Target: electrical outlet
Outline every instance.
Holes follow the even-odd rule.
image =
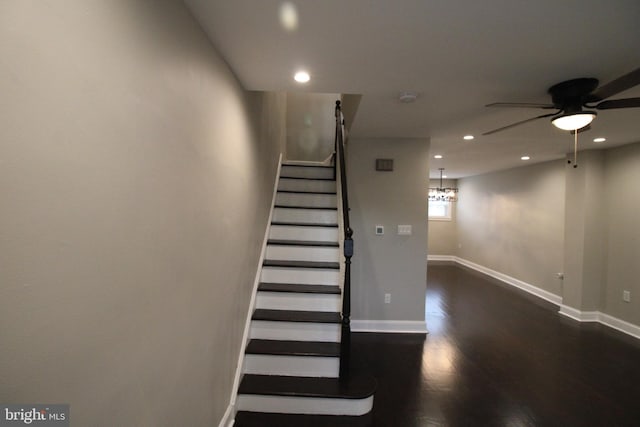
[[[632,301],[631,300],[631,296],[630,291],[626,290],[624,290],[623,293],[623,301],[628,302]]]
[[[388,304],[390,303],[391,299],[391,297],[389,293],[386,293],[384,299],[385,303]]]

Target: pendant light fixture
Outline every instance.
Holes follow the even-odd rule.
[[[443,176],[444,168],[439,168],[440,174],[440,184],[438,188],[429,188],[428,201],[438,201],[453,202],[457,201],[458,188],[445,188],[443,185]]]

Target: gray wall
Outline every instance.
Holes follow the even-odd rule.
[[[430,140],[424,139],[369,139],[365,140],[351,139],[348,148],[348,176],[352,221],[354,231],[355,251],[352,270],[353,292],[353,318],[360,320],[424,320],[424,310],[426,286],[427,227],[427,189]],[[394,158],[394,172],[375,172],[375,158]],[[397,225],[412,225],[413,232],[411,236],[397,236]],[[375,236],[375,225],[382,225],[386,228],[383,236]],[[391,304],[384,304],[384,293],[391,293]]]
[[[606,207],[602,203],[605,181],[604,149],[580,152],[577,169],[567,163],[565,167],[566,186],[565,211],[564,253],[565,275],[562,292],[563,304],[584,311],[598,310],[602,305],[602,290],[605,285],[606,245]]]
[[[602,199],[608,220],[607,229],[607,244],[606,288],[604,292],[604,305],[601,311],[640,326],[640,262],[640,227],[639,223],[640,201],[640,192],[637,187],[640,182],[640,143],[609,150],[605,153],[605,191]],[[631,290],[631,303],[622,302],[622,290]]]
[[[605,150],[585,151],[579,154],[579,167],[575,169],[564,161],[555,161],[463,179],[459,180],[460,196],[457,206],[458,241],[462,246],[455,255],[511,276],[561,296],[564,304],[582,311],[598,311],[640,326],[640,285],[636,279],[639,275],[640,231],[637,220],[640,209],[640,192],[636,189],[640,178],[640,143]],[[434,223],[430,221],[429,254],[441,254],[434,251]],[[631,291],[631,303],[623,302],[622,294],[625,289]],[[556,280],[555,272],[565,272],[565,282]]]
[[[246,94],[183,5],[177,1],[17,1],[3,1],[0,10],[0,190],[2,201],[0,205],[0,402],[71,403],[72,425],[210,426],[218,423],[228,405],[242,333],[268,212],[279,153],[284,144],[282,130],[253,126],[256,115],[268,112],[281,124],[285,99],[277,95]]]
[[[336,125],[334,112],[336,100],[340,99],[340,94],[298,93],[288,93],[287,98],[286,131],[286,158],[289,160],[322,161],[328,158],[334,150],[335,131]]]
[[[451,220],[428,220],[428,251],[429,255],[447,255],[452,256],[457,254],[458,237],[457,228],[457,202],[453,202],[451,209],[452,216]],[[442,183],[445,188],[457,187],[457,180],[443,179]],[[436,188],[440,186],[440,179],[435,180],[430,180],[429,187]]]
[[[563,247],[565,194],[564,161],[558,160],[459,180],[459,199],[457,209],[458,240],[461,246],[457,256],[516,278],[555,294],[561,295],[561,283],[554,275],[563,270]]]

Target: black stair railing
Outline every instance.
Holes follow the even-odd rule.
[[[335,147],[334,176],[339,172],[340,176],[342,209],[344,234],[343,246],[345,262],[342,309],[340,360],[340,380],[345,380],[349,378],[350,356],[350,347],[351,331],[350,327],[351,299],[351,279],[350,275],[351,265],[351,259],[353,255],[353,232],[350,226],[346,166],[344,140],[344,120],[341,108],[341,103],[338,99],[335,110],[336,124]]]

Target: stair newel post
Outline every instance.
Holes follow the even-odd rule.
[[[342,315],[341,336],[340,363],[340,380],[346,380],[349,378],[350,356],[350,345],[351,339],[350,318],[351,304],[350,281],[351,259],[353,255],[353,238],[352,240],[353,231],[348,227],[345,232],[344,250],[345,262],[345,273],[343,293]]]

